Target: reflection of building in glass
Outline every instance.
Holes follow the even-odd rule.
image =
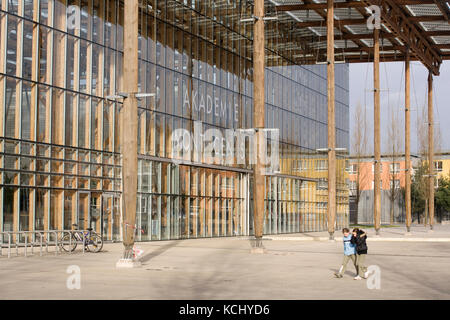
[[[121,176],[120,135],[128,126],[121,123],[122,102],[104,99],[123,90],[123,2],[115,0],[58,1],[54,0],[0,1],[0,89],[1,215],[0,226],[3,231],[16,230],[69,229],[74,222],[84,228],[92,226],[110,240],[119,240],[121,236]],[[148,5],[140,9],[140,91],[157,95],[139,101],[138,149],[139,153],[137,219],[139,240],[242,235],[252,234],[252,167],[248,165],[227,165],[202,162],[196,165],[171,163],[171,133],[178,127],[192,131],[194,121],[201,121],[203,129],[252,128],[252,25],[239,23],[240,9],[249,10],[224,1],[214,10],[205,5],[205,1],[168,1],[146,1]],[[283,52],[274,51],[271,47],[278,36],[268,36],[266,79],[266,127],[280,129],[281,173],[266,178],[267,204],[265,233],[325,230],[327,201],[327,160],[311,153],[327,145],[326,67],[293,65]],[[348,65],[338,65],[336,69],[336,134],[338,147],[348,147]],[[344,161],[338,161],[338,227],[347,224],[347,193],[345,185]],[[68,5],[81,6],[80,28],[71,29],[66,10]],[[269,34],[275,30],[276,22],[267,22]]]

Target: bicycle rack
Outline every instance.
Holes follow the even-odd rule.
[[[44,249],[47,254],[49,253],[49,247],[55,247],[54,253],[56,257],[58,255],[62,252],[60,249],[61,242],[59,241],[64,235],[66,233],[72,234],[77,233],[81,236],[82,234],[82,252],[85,253],[86,234],[89,230],[52,230],[46,231],[41,230],[37,231],[12,231],[0,232],[0,257],[4,256],[3,251],[7,249],[7,257],[11,259],[13,248],[15,247],[16,256],[19,256],[19,248],[23,248],[23,253],[25,257],[28,257],[28,249],[30,249],[31,255],[34,255],[34,249],[39,247],[39,256],[42,256]],[[69,246],[72,247],[72,235],[69,238]],[[20,241],[22,237],[25,241]],[[69,255],[73,252],[69,250]],[[6,245],[5,238],[7,238],[7,243]],[[36,240],[37,236],[40,239]]]

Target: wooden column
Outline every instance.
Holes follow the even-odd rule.
[[[331,239],[334,239],[336,211],[336,163],[335,124],[335,72],[334,29],[334,0],[328,0],[327,13],[327,76],[328,122],[328,201],[327,209],[328,227],[328,231]]]
[[[0,35],[0,52],[5,54],[0,54],[0,89],[2,93],[5,93],[6,87],[6,77],[2,74],[6,74],[6,49],[8,36],[7,32],[2,32]],[[4,125],[6,112],[6,95],[2,94],[0,98],[0,135],[4,137],[5,135]],[[0,30],[8,30],[8,20],[6,14],[0,14]],[[8,0],[1,0],[2,5],[2,9],[6,11],[8,10]],[[3,167],[3,160],[0,163]],[[1,212],[3,215],[3,210]],[[2,204],[3,206],[3,199]]]
[[[433,103],[433,75],[430,69],[428,79],[428,137],[429,175],[429,200],[428,202],[429,208],[428,208],[430,220],[430,229],[433,230],[434,218],[434,176],[435,172],[434,167],[434,143],[433,138],[434,134],[434,130]]]
[[[124,25],[124,83],[123,81],[124,91],[128,94],[128,98],[124,99],[123,116],[123,121],[121,131],[123,144],[121,150],[123,158],[123,193],[122,210],[124,218],[123,231],[123,237],[124,251],[123,258],[128,259],[132,258],[132,250],[135,238],[134,229],[136,218],[137,178],[137,129],[138,125],[137,108],[137,100],[135,95],[138,91],[138,0],[127,0],[124,5],[126,23]]]
[[[256,129],[265,128],[265,98],[264,91],[265,79],[264,81],[265,74],[264,69],[265,63],[264,40],[264,0],[254,0],[254,15],[257,19],[254,24],[254,43],[253,62],[254,102],[254,126]],[[259,150],[262,146],[258,145],[260,141],[259,136],[264,132],[258,131],[255,136],[257,141],[256,146],[257,153],[256,162],[254,169],[254,192],[253,196],[254,204],[254,234],[256,239],[255,246],[260,248],[262,245],[264,208],[264,182],[265,178],[262,174],[263,166],[260,160],[259,154]]]
[[[407,49],[405,64],[405,164],[406,168],[405,183],[405,195],[406,217],[406,222],[407,234],[409,234],[411,225],[411,170],[410,147],[410,62],[409,49]]]
[[[380,183],[381,169],[381,154],[380,131],[380,88],[379,65],[380,61],[379,50],[379,29],[374,29],[374,61],[373,65],[374,77],[374,158],[375,162],[374,179],[374,226],[378,236],[380,228],[381,198],[381,187]]]
[[[221,174],[218,173],[214,174],[214,184],[215,188],[214,193],[215,196],[214,201],[214,207],[215,215],[213,223],[214,224],[215,236],[220,236],[220,231],[219,227],[220,223],[219,217],[220,219],[220,207],[221,203],[220,194],[220,175]]]
[[[199,236],[204,237],[205,237],[205,203],[206,199],[207,198],[203,197],[199,199],[199,204],[200,224],[200,232]],[[201,169],[200,174],[200,189],[201,191],[200,196],[205,196],[207,187],[206,184],[206,171],[205,169]]]

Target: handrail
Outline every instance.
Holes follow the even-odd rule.
[[[35,231],[8,231],[0,232],[0,256],[3,256],[3,252],[4,246],[8,251],[7,255],[10,259],[13,246],[15,246],[16,256],[19,256],[19,247],[24,247],[24,256],[28,257],[28,247],[31,247],[31,255],[34,255],[34,248],[39,246],[39,253],[42,257],[44,245],[47,254],[49,251],[48,247],[54,245],[55,247],[55,255],[57,255],[61,252],[60,247],[61,243],[60,241],[66,232],[70,234],[77,233],[82,235],[83,246],[82,244],[83,254],[85,253],[85,248],[84,244],[86,239],[86,234],[90,230],[37,230]],[[71,235],[69,238],[69,246],[72,247],[72,241],[81,242],[78,240],[73,240]],[[6,244],[4,240],[5,235],[8,239]],[[36,242],[36,236],[39,236],[39,240]],[[23,236],[24,242],[20,241]],[[55,238],[52,242],[51,238]],[[70,255],[72,253],[69,249]]]

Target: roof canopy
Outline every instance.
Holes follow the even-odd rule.
[[[380,46],[380,61],[384,62],[395,61],[404,61],[409,53],[410,59],[420,61],[437,76],[442,60],[450,60],[450,13],[449,0],[389,0],[355,1],[335,0],[335,49],[336,61],[352,63],[373,61],[373,31],[368,28],[367,21],[373,12],[368,8],[373,5],[379,6],[381,15]],[[266,0],[266,16],[276,16],[277,20],[266,22],[266,37],[270,47],[276,52],[284,52],[283,56],[288,56],[295,64],[314,64],[326,61],[326,14],[327,0]],[[281,34],[283,39],[277,39]]]

